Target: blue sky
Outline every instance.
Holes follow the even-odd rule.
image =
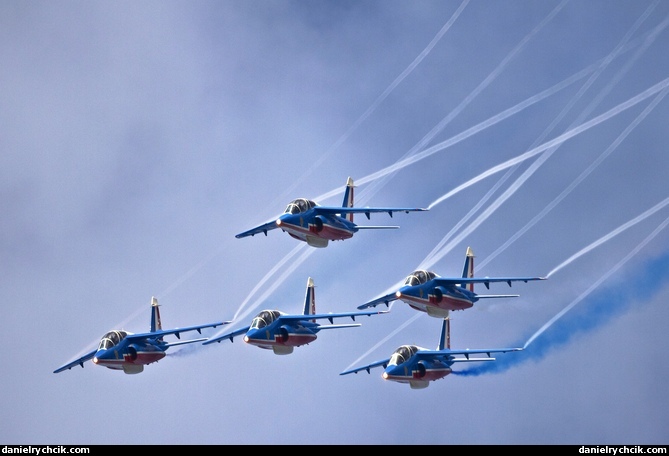
[[[243,1],[4,2],[0,7],[1,89],[0,181],[2,274],[0,328],[3,335],[0,442],[14,444],[667,444],[669,392],[666,387],[669,308],[668,154],[669,4],[661,1]],[[300,313],[308,276],[314,278],[318,312],[347,312],[387,291],[420,265],[444,276],[460,274],[467,246],[475,251],[477,276],[543,275],[548,281],[513,284],[520,298],[480,301],[472,309],[452,314],[452,348],[526,347],[523,352],[504,354],[477,370],[472,364],[420,391],[382,380],[381,369],[340,377],[345,368],[387,357],[402,343],[436,348],[441,322],[397,302],[387,315],[361,319],[362,327],[321,332],[317,341],[283,357],[237,341],[177,348],[136,376],[90,365],[53,375],[53,370],[93,347],[107,330],[148,331],[151,296],[159,298],[164,328],[235,319],[232,329],[266,308]],[[400,230],[364,231],[324,249],[312,249],[276,230],[265,236],[235,239],[234,235],[277,216],[293,198],[306,197],[328,205],[339,204],[349,175],[357,182],[356,205],[430,207],[428,212],[355,219],[360,224],[398,224]],[[491,285],[492,293],[509,293],[506,284]]]

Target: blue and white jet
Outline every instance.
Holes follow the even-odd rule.
[[[291,354],[296,347],[308,344],[317,339],[317,333],[322,330],[329,329],[335,329],[362,326],[358,323],[340,324],[332,324],[335,318],[349,317],[354,321],[356,316],[368,316],[388,313],[390,311],[375,311],[335,313],[320,314],[316,313],[315,296],[315,288],[313,279],[309,277],[307,283],[303,314],[288,314],[278,310],[262,310],[253,318],[250,325],[236,330],[218,337],[212,338],[202,344],[206,345],[228,339],[232,342],[235,337],[244,335],[243,340],[248,344],[265,349],[271,349],[277,355]],[[330,325],[321,325],[316,320],[329,320]]]
[[[450,320],[447,316],[443,321],[440,339],[436,350],[432,350],[415,345],[403,345],[396,349],[389,358],[344,371],[339,375],[345,375],[365,370],[369,373],[372,368],[383,366],[384,370],[382,378],[386,380],[410,385],[410,389],[422,389],[428,387],[430,382],[441,379],[452,373],[452,365],[456,363],[471,362],[496,361],[491,357],[491,353],[504,353],[524,350],[520,348],[468,349],[450,350]],[[470,357],[478,354],[484,354],[488,357]]]
[[[94,364],[106,367],[113,370],[121,370],[127,374],[134,374],[141,373],[146,365],[159,361],[166,356],[166,350],[170,347],[204,341],[208,338],[200,338],[170,342],[164,340],[164,336],[173,335],[179,340],[182,333],[196,331],[201,334],[201,330],[205,328],[212,328],[231,323],[230,321],[222,321],[199,325],[163,330],[160,317],[158,300],[152,296],[151,307],[151,321],[150,332],[136,334],[122,330],[112,330],[103,335],[97,348],[89,352],[83,356],[55,370],[55,374],[79,365],[83,368],[86,361],[92,360]]]
[[[488,290],[490,283],[502,282],[506,283],[511,287],[512,282],[545,280],[545,277],[474,277],[474,254],[472,249],[468,246],[466,254],[462,277],[442,277],[431,271],[423,270],[416,270],[406,277],[403,286],[393,292],[377,298],[357,307],[359,309],[364,309],[384,304],[388,307],[390,302],[398,299],[406,303],[413,309],[424,312],[433,317],[440,318],[447,318],[450,311],[469,309],[481,298],[499,298],[518,297],[518,294],[492,294],[482,295],[474,292],[474,284],[482,282]]]
[[[323,248],[328,246],[329,241],[343,240],[351,238],[358,231],[364,229],[396,229],[400,226],[359,226],[353,222],[354,214],[365,214],[368,220],[371,213],[388,213],[392,218],[393,212],[401,212],[428,211],[424,208],[370,207],[354,208],[354,186],[353,179],[348,177],[342,206],[321,206],[311,200],[304,198],[295,199],[288,204],[283,214],[276,219],[236,235],[236,238],[242,238],[262,233],[266,235],[268,231],[279,228],[294,238],[304,242],[313,247]]]

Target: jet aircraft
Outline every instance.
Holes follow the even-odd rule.
[[[315,303],[315,288],[313,279],[308,277],[303,313],[291,315],[278,310],[262,310],[253,318],[250,325],[221,336],[207,340],[202,345],[206,345],[228,339],[233,342],[234,337],[244,335],[243,340],[247,343],[265,349],[272,349],[275,354],[284,355],[292,353],[294,348],[311,343],[317,339],[317,332],[326,329],[333,329],[362,326],[358,323],[332,325],[334,318],[350,317],[354,321],[356,316],[367,316],[387,313],[390,311],[375,311],[317,314]],[[329,319],[331,325],[320,325],[317,320]]]
[[[283,214],[276,219],[236,235],[236,239],[263,233],[267,236],[268,231],[279,228],[294,238],[304,242],[313,247],[323,248],[328,246],[329,241],[350,239],[356,232],[362,229],[396,229],[400,226],[359,226],[353,222],[354,214],[364,213],[369,220],[371,213],[387,213],[392,217],[394,212],[402,212],[425,211],[429,209],[420,208],[366,207],[354,208],[354,186],[353,179],[348,177],[342,206],[321,206],[311,200],[304,198],[295,199],[288,204]]]
[[[524,350],[520,348],[470,349],[450,350],[450,320],[447,316],[443,321],[440,339],[436,351],[413,345],[403,345],[396,349],[390,357],[364,366],[353,368],[340,373],[341,376],[365,370],[369,373],[372,368],[383,366],[385,370],[382,375],[382,379],[405,384],[409,384],[411,389],[420,389],[428,387],[432,381],[441,379],[452,373],[452,365],[461,362],[472,362],[495,361],[495,358],[491,358],[491,353],[504,353]],[[488,357],[469,357],[473,354],[486,354]]]
[[[85,362],[92,359],[94,364],[106,367],[115,370],[122,370],[127,374],[134,374],[141,373],[146,365],[159,361],[166,356],[166,350],[174,346],[204,341],[208,338],[201,338],[171,342],[165,342],[164,336],[173,335],[180,340],[180,334],[185,332],[196,331],[201,334],[201,330],[205,328],[212,328],[232,322],[224,321],[173,329],[162,330],[158,301],[155,297],[152,297],[151,306],[151,321],[150,332],[133,334],[124,330],[113,330],[108,332],[102,337],[98,347],[79,358],[55,370],[55,374],[79,365],[83,368]]]
[[[389,302],[399,299],[414,309],[424,312],[433,317],[446,318],[449,311],[462,310],[472,307],[480,298],[499,298],[516,297],[520,295],[498,294],[481,295],[474,292],[474,284],[483,283],[489,290],[489,284],[495,282],[506,282],[510,287],[512,282],[520,281],[524,282],[540,280],[545,280],[545,277],[474,277],[474,255],[472,250],[469,246],[467,249],[462,277],[441,277],[432,271],[422,270],[416,270],[406,277],[403,285],[396,291],[368,302],[357,307],[359,309],[364,309],[383,304],[389,307]]]

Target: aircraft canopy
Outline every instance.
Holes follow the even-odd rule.
[[[303,198],[299,198],[292,201],[288,204],[284,212],[285,213],[296,214],[305,212],[310,209],[318,205],[314,201]]]
[[[395,350],[395,351],[391,356],[389,363],[391,365],[398,365],[405,362],[418,351],[418,347],[414,345],[404,345]]]
[[[422,270],[416,270],[409,275],[406,279],[404,285],[412,286],[416,286],[427,282],[437,277],[437,275],[433,272]]]
[[[127,335],[127,331],[118,330],[114,330],[107,333],[102,337],[99,345],[98,350],[111,348],[121,342]]]
[[[252,320],[250,328],[257,329],[262,328],[270,324],[278,318],[282,314],[276,310],[264,310],[259,312],[256,317]]]

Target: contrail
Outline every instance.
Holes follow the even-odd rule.
[[[625,309],[631,300],[649,300],[651,296],[639,296],[639,293],[650,294],[657,290],[658,280],[664,283],[669,275],[669,253],[664,255],[643,268],[645,272],[636,277],[631,278],[620,287],[610,289],[590,301],[589,313],[585,315],[581,314],[567,321],[563,321],[561,326],[555,328],[555,323],[559,320],[577,304],[588,296],[636,254],[669,224],[669,217],[659,225],[639,244],[619,262],[571,303],[545,324],[527,340],[524,345],[525,351],[502,357],[496,362],[489,365],[480,366],[453,373],[457,375],[470,376],[481,375],[487,373],[504,371],[529,359],[542,359],[548,350],[558,345],[566,344],[577,332],[594,329]],[[631,282],[636,284],[650,282],[646,285],[634,288],[634,295],[630,295],[628,285]],[[527,350],[536,339],[537,343]],[[652,271],[650,277],[646,271]],[[552,328],[551,332],[545,333]]]

